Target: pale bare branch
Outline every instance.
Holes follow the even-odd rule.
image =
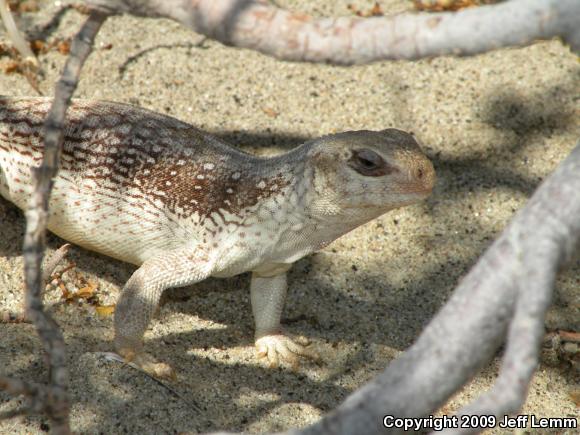
[[[9,7],[7,0],[0,0],[0,17],[6,29],[7,34],[22,58],[23,61],[31,63],[36,68],[40,67],[37,59],[27,42],[19,31],[17,27]]]
[[[517,0],[450,13],[408,13],[391,16],[364,18],[354,16],[315,18],[306,14],[284,10],[264,1],[244,0],[88,0],[88,4],[107,8],[113,13],[127,13],[140,16],[169,18],[179,22],[196,32],[230,45],[255,50],[282,60],[321,62],[336,64],[360,64],[389,59],[417,59],[440,55],[473,55],[502,47],[528,45],[539,39],[561,38],[576,51],[580,51],[580,3],[576,0]]]
[[[304,434],[345,433],[384,433],[382,422],[384,414],[399,417],[419,417],[431,414],[474,375],[480,367],[488,361],[503,341],[509,327],[508,345],[500,375],[492,391],[461,411],[463,413],[500,415],[517,411],[525,399],[530,378],[538,363],[538,351],[543,331],[544,313],[550,303],[556,270],[577,250],[580,237],[580,141],[570,155],[534,194],[528,203],[515,217],[509,226],[481,258],[459,285],[452,297],[425,329],[415,344],[389,366],[381,375],[353,394],[337,409],[318,423],[299,432]]]

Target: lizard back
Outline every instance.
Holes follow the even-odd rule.
[[[76,100],[68,110],[60,171],[56,178],[50,204],[49,229],[58,235],[81,246],[137,265],[157,252],[183,245],[184,241],[206,242],[226,223],[242,223],[244,211],[253,207],[266,196],[276,194],[289,185],[289,174],[260,172],[262,159],[236,150],[212,136],[188,124],[167,116],[125,104]],[[0,194],[22,209],[26,207],[33,188],[30,167],[41,165],[43,124],[52,99],[40,98],[0,98]]]

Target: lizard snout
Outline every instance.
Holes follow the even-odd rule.
[[[413,166],[410,171],[410,176],[413,181],[421,191],[428,195],[432,191],[435,184],[436,178],[436,174],[433,165],[429,160],[425,158],[417,162]]]

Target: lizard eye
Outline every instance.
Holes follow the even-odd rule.
[[[373,151],[368,149],[360,149],[358,150],[354,150],[352,155],[348,162],[349,166],[361,174],[367,176],[380,176],[385,175],[396,169],[388,165],[380,155]]]

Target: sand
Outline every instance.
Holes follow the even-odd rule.
[[[502,50],[466,59],[446,57],[416,62],[383,62],[367,66],[341,67],[281,62],[250,51],[227,47],[195,34],[170,21],[119,17],[107,20],[83,72],[76,97],[126,102],[173,116],[218,135],[249,152],[271,154],[286,151],[308,139],[337,131],[395,127],[415,132],[437,169],[438,181],[433,195],[425,202],[390,213],[346,235],[322,251],[296,262],[289,275],[289,293],[283,322],[290,333],[308,336],[324,357],[322,366],[306,362],[297,370],[266,368],[255,361],[252,342],[253,324],[249,302],[249,276],[208,280],[189,288],[171,291],[145,336],[147,349],[173,366],[180,376],[174,393],[140,373],[118,363],[104,361],[94,352],[111,350],[112,316],[99,316],[92,305],[84,301],[64,302],[59,288],[47,289],[45,300],[49,311],[62,327],[68,347],[73,430],[80,433],[174,433],[225,430],[250,432],[275,431],[311,424],[379,372],[411,344],[463,276],[540,183],[574,147],[580,126],[580,66],[575,56],[558,41],[539,43],[527,48]],[[557,350],[546,346],[522,413],[545,417],[578,416],[579,408],[572,398],[580,376]],[[24,221],[20,211],[0,198],[0,308],[17,310],[22,301],[21,250]],[[135,267],[74,247],[69,257],[77,266],[62,279],[73,290],[91,281],[102,304],[113,304]],[[0,372],[40,382],[47,378],[41,350],[32,325],[0,325]],[[547,329],[580,330],[580,263],[578,256],[558,278],[555,300],[546,322]],[[500,362],[496,359],[446,405],[442,412],[449,414],[491,387]],[[320,2],[307,0],[277,2],[282,6],[319,15],[346,15],[350,1]],[[0,434],[46,432],[50,424],[44,417],[20,417],[0,423]],[[46,74],[39,82],[40,89],[49,96],[66,57],[55,50],[39,56]],[[47,41],[74,35],[84,18],[75,11],[66,11],[58,24],[44,34]],[[0,95],[37,95],[22,74],[0,74]],[[40,2],[41,11],[25,14],[19,21],[24,30],[49,21],[58,9],[53,2]],[[17,408],[23,402],[0,392],[0,412]],[[412,7],[408,1],[381,1],[385,10],[399,12]],[[50,253],[64,242],[50,235]],[[1,56],[0,71],[7,67],[11,59]],[[358,1],[360,8],[370,9],[372,1]]]

